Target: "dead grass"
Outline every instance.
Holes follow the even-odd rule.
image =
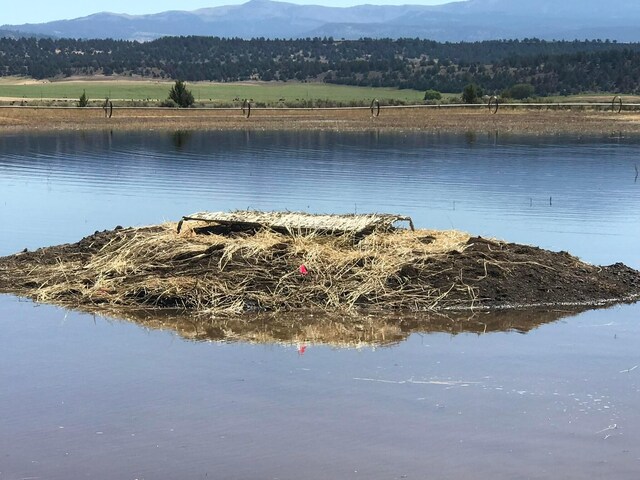
[[[251,210],[239,210],[231,212],[199,212],[185,216],[178,226],[179,232],[184,221],[200,221],[219,229],[229,229],[238,228],[246,230],[266,228],[283,233],[301,232],[312,232],[335,235],[348,234],[355,236],[361,236],[376,231],[392,231],[395,223],[404,222],[413,230],[413,223],[410,217],[393,214],[314,214],[288,211],[280,212],[267,212]]]
[[[551,135],[565,133],[598,134],[640,133],[640,112],[631,111],[618,114],[604,111],[584,110],[556,110],[552,108],[513,109],[503,108],[495,115],[490,115],[484,107],[464,109],[383,108],[379,117],[372,118],[369,109],[312,110],[308,109],[285,109],[269,110],[253,109],[249,119],[243,117],[240,109],[180,109],[143,108],[135,109],[115,109],[112,119],[105,118],[102,109],[63,109],[16,107],[0,109],[0,131],[30,130],[209,130],[263,130],[406,131],[453,132],[522,133]]]
[[[77,306],[109,304],[122,307],[159,309],[175,307],[205,314],[238,313],[249,310],[266,311],[313,309],[320,311],[350,311],[361,305],[380,305],[387,309],[427,310],[446,303],[446,296],[452,289],[467,289],[464,285],[453,282],[445,288],[433,288],[404,279],[406,270],[465,249],[470,235],[455,231],[396,231],[370,234],[358,242],[350,234],[337,237],[314,234],[283,234],[265,229],[253,235],[196,235],[193,230],[198,224],[190,221],[178,235],[174,223],[148,228],[128,229],[112,233],[107,239],[83,240],[86,254],[42,250],[47,260],[38,261],[38,252],[30,253],[33,257],[11,274],[13,285],[26,285],[31,291],[27,294],[40,302]],[[304,265],[309,274],[299,273],[300,265]]]
[[[640,299],[640,272],[620,264],[602,267],[587,264],[565,252],[553,252],[535,247],[476,237],[460,231],[404,230],[374,230],[368,234],[342,232],[337,235],[292,230],[278,231],[267,228],[236,231],[232,227],[212,232],[210,222],[189,221],[178,234],[176,223],[140,228],[121,229],[94,234],[73,244],[55,246],[0,258],[0,292],[21,295],[38,301],[98,312],[161,311],[177,310],[204,317],[229,316],[249,312],[328,312],[348,314],[361,311],[439,311],[578,305],[602,305]]]

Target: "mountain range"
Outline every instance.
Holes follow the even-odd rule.
[[[596,39],[608,39],[624,42],[640,41],[640,0],[634,0],[495,0],[474,0],[458,1],[435,6],[404,5],[400,6],[364,5],[343,8],[312,5],[302,5],[270,0],[251,0],[243,4],[201,9],[193,11],[171,11],[146,15],[131,15],[103,12],[80,18],[36,24],[8,25],[0,26],[0,36],[33,35],[72,38],[105,38],[146,41],[166,36],[181,36],[194,35],[247,38],[287,38],[332,37],[338,39],[418,37],[442,41],[479,41],[492,39],[535,38],[551,40]]]

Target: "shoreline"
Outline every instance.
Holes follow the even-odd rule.
[[[253,108],[248,119],[240,108],[180,109],[153,107],[114,108],[112,118],[106,118],[102,108],[6,106],[0,108],[0,133],[75,131],[165,131],[188,130],[214,131],[218,130],[293,131],[315,130],[352,132],[363,131],[386,131],[390,132],[419,131],[434,133],[463,133],[470,132],[545,135],[577,134],[584,135],[601,135],[640,134],[640,112],[633,111],[614,112],[582,109],[560,110],[552,107],[518,108],[501,107],[497,114],[491,114],[485,106],[455,109],[447,108],[383,107],[376,118],[367,107],[326,109],[294,108]]]

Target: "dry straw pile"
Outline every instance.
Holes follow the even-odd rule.
[[[279,233],[269,229],[261,229],[257,233],[211,234],[196,234],[194,230],[207,225],[188,221],[177,234],[175,224],[107,232],[87,238],[77,244],[50,248],[12,257],[15,264],[3,267],[11,274],[15,293],[32,297],[39,301],[73,306],[108,305],[122,307],[168,308],[173,307],[205,313],[237,313],[250,310],[267,311],[302,309],[351,310],[358,306],[382,306],[386,309],[426,310],[446,306],[448,294],[455,290],[470,294],[467,286],[455,282],[444,288],[430,287],[427,282],[408,281],[407,273],[425,269],[431,260],[465,250],[469,235],[455,231],[413,231],[403,230],[378,232],[359,238],[347,234],[338,236],[309,233]]]
[[[311,214],[303,212],[288,212],[235,211],[233,212],[199,212],[186,216],[179,222],[177,230],[181,231],[183,222],[191,220],[201,221],[228,228],[237,228],[245,231],[253,229],[267,228],[282,233],[296,234],[307,233],[315,233],[337,235],[349,234],[357,237],[369,234],[375,231],[393,231],[400,222],[406,223],[410,229],[415,230],[411,217],[392,214],[346,214],[342,215],[332,214]]]
[[[640,273],[621,264],[599,267],[587,264],[565,252],[552,252],[535,247],[473,237],[459,231],[401,230],[392,228],[395,216],[366,218],[362,216],[317,218],[312,226],[304,216],[283,224],[277,213],[256,220],[255,212],[249,212],[238,221],[184,221],[179,232],[177,223],[141,228],[121,229],[92,235],[75,244],[56,246],[0,258],[0,291],[31,297],[39,301],[96,311],[124,312],[141,308],[153,310],[177,309],[200,314],[234,314],[250,311],[270,312],[297,311],[353,312],[362,306],[371,309],[425,311],[449,309],[492,308],[599,304],[640,299]]]

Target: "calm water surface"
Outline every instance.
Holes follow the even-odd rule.
[[[364,479],[591,478],[637,479],[640,473],[640,328],[638,304],[565,316],[551,324],[532,313],[530,332],[434,333],[419,329],[394,342],[371,345],[309,344],[302,355],[300,343],[193,342],[169,330],[148,329],[138,324],[96,317],[0,295],[0,478],[291,479],[360,478]],[[452,228],[571,252],[594,264],[621,262],[640,269],[640,188],[634,167],[640,163],[640,138],[544,138],[462,135],[458,136],[309,133],[181,133],[172,134],[0,135],[0,256],[27,248],[74,241],[87,234],[119,225],[143,225],[174,219],[196,211],[246,208],[346,212],[388,211],[409,214],[420,228]]]

